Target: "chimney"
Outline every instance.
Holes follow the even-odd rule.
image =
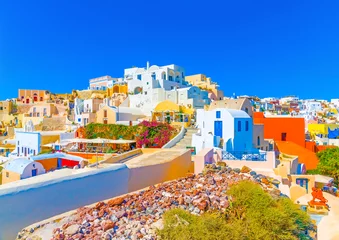
[[[147,67],[146,67],[148,71],[149,67],[149,61],[147,61]]]

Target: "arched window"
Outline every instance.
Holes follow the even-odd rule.
[[[260,146],[260,137],[258,135],[257,140],[257,145]]]
[[[166,73],[164,71],[162,74],[162,79],[165,80],[166,80]]]

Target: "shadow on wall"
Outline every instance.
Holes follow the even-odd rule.
[[[21,229],[34,223],[77,208],[86,205],[121,195],[153,185],[178,178],[187,176],[188,173],[193,171],[192,166],[190,151],[186,151],[183,155],[163,163],[137,167],[133,167],[128,168],[125,164],[113,164],[109,167],[96,169],[81,173],[71,174],[65,177],[58,177],[58,171],[28,179],[15,182],[0,186],[0,239],[15,239],[17,234]],[[35,183],[37,179],[41,179],[40,183]]]

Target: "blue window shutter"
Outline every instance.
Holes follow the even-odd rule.
[[[220,111],[216,111],[216,118],[220,118],[221,116],[221,115]]]

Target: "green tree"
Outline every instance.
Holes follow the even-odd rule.
[[[288,198],[282,198],[274,199],[257,184],[250,181],[244,181],[232,186],[228,192],[234,199],[225,213],[214,211],[205,213],[200,216],[191,215],[190,213],[181,209],[174,209],[169,211],[164,214],[164,228],[157,232],[162,239],[168,239],[175,240],[184,239],[197,240],[210,239],[257,240],[283,240],[312,239],[307,233],[308,230],[314,230],[310,219],[306,212],[304,212]]]
[[[317,172],[324,175],[330,176],[334,178],[337,183],[339,179],[339,147],[334,147],[336,148],[328,148],[324,150],[317,153],[317,157],[319,158],[319,162],[317,168]]]

